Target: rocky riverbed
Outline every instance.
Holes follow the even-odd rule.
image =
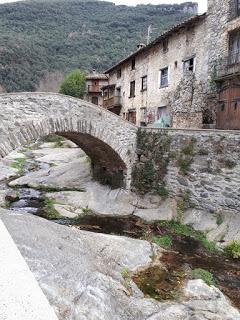
[[[69,319],[140,320],[144,319],[161,320],[189,319],[194,320],[235,320],[240,319],[240,315],[236,308],[240,306],[240,267],[238,261],[222,256],[204,235],[190,228],[180,227],[169,221],[177,218],[176,202],[172,199],[163,200],[154,196],[140,197],[122,190],[112,190],[91,180],[90,161],[82,151],[69,141],[58,141],[45,143],[39,142],[9,155],[0,163],[0,203],[2,207],[0,216],[10,232],[21,252],[60,319]],[[219,218],[202,213],[195,209],[194,213],[186,212],[182,220],[209,234],[209,240],[239,239],[239,231],[235,224],[226,220],[219,222]],[[210,286],[193,276],[193,270],[209,270],[213,278]],[[164,223],[157,222],[164,219]]]

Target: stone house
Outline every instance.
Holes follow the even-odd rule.
[[[105,106],[110,109],[118,108],[118,113],[126,119],[138,125],[150,126],[158,119],[164,120],[165,125],[175,128],[200,128],[208,126],[229,129],[240,129],[240,107],[236,106],[232,116],[231,102],[226,102],[226,107],[223,107],[223,100],[229,98],[229,90],[240,105],[240,91],[236,82],[238,77],[240,40],[239,35],[240,25],[239,18],[240,0],[208,0],[208,13],[195,16],[175,26],[161,35],[148,45],[140,44],[136,51],[104,72],[109,76],[109,84],[104,87],[103,93]],[[232,87],[226,90],[226,85]],[[233,82],[237,87],[232,88]],[[234,120],[226,121],[229,117]],[[231,72],[231,81],[228,77]]]
[[[84,99],[97,105],[102,107],[103,105],[103,99],[102,92],[101,88],[106,85],[108,84],[108,76],[105,74],[101,74],[96,72],[96,70],[93,70],[92,73],[88,74],[86,77],[86,93]]]
[[[218,103],[214,103],[213,111],[214,111],[216,127],[219,129],[240,129],[240,0],[209,0],[208,29],[208,45],[209,63],[208,67],[209,73],[209,83],[213,78],[216,84],[217,94],[215,97]]]

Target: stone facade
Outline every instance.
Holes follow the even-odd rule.
[[[138,161],[133,170],[133,179],[132,183],[133,189],[141,193],[154,193],[164,197],[170,196],[180,200],[181,204],[185,209],[192,208],[200,209],[213,214],[223,214],[226,212],[234,214],[240,214],[240,207],[239,209],[240,197],[239,189],[240,181],[240,133],[231,131],[191,130],[170,130],[142,129],[140,135],[137,146]]]
[[[213,125],[216,121],[216,114],[219,103],[219,85],[216,72],[218,68],[228,67],[226,60],[229,54],[229,38],[232,31],[240,28],[240,18],[236,13],[236,0],[208,0],[208,12],[201,16],[196,16],[161,35],[147,46],[143,47],[107,71],[110,78],[110,84],[121,90],[122,100],[122,108],[121,115],[127,119],[129,113],[136,112],[136,124],[151,126],[153,122],[162,117],[170,116],[170,126],[174,128],[202,128],[204,124]],[[168,68],[168,81],[161,87],[161,73],[163,68]],[[135,80],[135,94],[130,97],[130,84]],[[192,76],[188,76],[186,61],[190,60]],[[142,79],[147,75],[147,88],[142,89]],[[221,87],[227,85],[223,80]],[[131,67],[134,60],[134,69]],[[121,69],[121,76],[118,75]]]
[[[91,159],[92,163],[93,174],[103,182],[110,182],[114,181],[116,186],[120,186],[123,182],[128,187],[130,183],[132,165],[135,159],[135,145],[137,128],[133,125],[123,120],[109,111],[82,100],[58,94],[30,93],[19,93],[15,94],[4,94],[0,95],[0,106],[1,110],[0,127],[0,157],[3,157],[13,150],[41,137],[51,134],[56,134],[61,135],[71,140],[81,147]],[[115,178],[119,178],[117,182]]]
[[[101,89],[104,86],[108,84],[108,77],[104,74],[98,74],[94,69],[93,72],[87,75],[86,78],[86,92],[84,97],[84,101],[85,100],[101,107],[104,107],[103,101],[103,97]]]
[[[195,112],[196,104],[194,103],[193,108],[190,103],[186,108],[184,99],[179,103],[179,97],[173,102],[173,97],[174,93],[181,95],[192,95],[191,91],[192,85],[185,90],[186,84],[185,78],[189,79],[188,72],[184,70],[184,61],[191,58],[194,58],[194,72],[196,80],[196,84],[206,79],[207,67],[207,57],[205,53],[206,26],[204,16],[183,28],[176,28],[176,31],[167,37],[167,48],[165,48],[165,43],[161,41],[152,47],[140,49],[136,56],[121,64],[109,72],[109,82],[111,85],[115,84],[116,88],[120,87],[122,96],[122,106],[121,115],[124,116],[131,110],[136,110],[136,122],[138,125],[143,124],[151,124],[158,119],[160,113],[166,108],[166,114],[176,115],[180,119],[179,113]],[[161,76],[161,70],[168,66],[168,85],[162,87],[160,82]],[[130,98],[130,82],[135,80],[135,96]],[[147,89],[143,91],[142,84],[142,78],[147,75]],[[132,59],[135,59],[135,69],[131,70]],[[121,68],[121,77],[116,76],[118,68]],[[199,127],[203,124],[195,122],[195,126]],[[182,93],[179,92],[179,86],[182,86]],[[193,100],[191,96],[188,101]]]

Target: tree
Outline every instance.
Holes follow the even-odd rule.
[[[75,70],[66,76],[60,86],[60,90],[59,92],[63,94],[79,98],[83,98],[85,92],[86,86],[86,80],[84,72],[78,69]]]

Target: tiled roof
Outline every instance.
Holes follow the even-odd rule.
[[[136,51],[113,66],[104,72],[106,74],[112,71],[119,66],[125,62],[126,62],[131,59],[132,59],[140,53],[144,52],[158,44],[163,40],[172,34],[178,31],[183,28],[193,25],[197,24],[200,21],[204,20],[206,16],[206,12],[205,14],[197,15],[174,26],[168,30],[163,33],[149,44],[142,48]]]
[[[94,72],[86,75],[86,80],[108,80],[108,76],[105,74],[103,74],[95,73]]]

